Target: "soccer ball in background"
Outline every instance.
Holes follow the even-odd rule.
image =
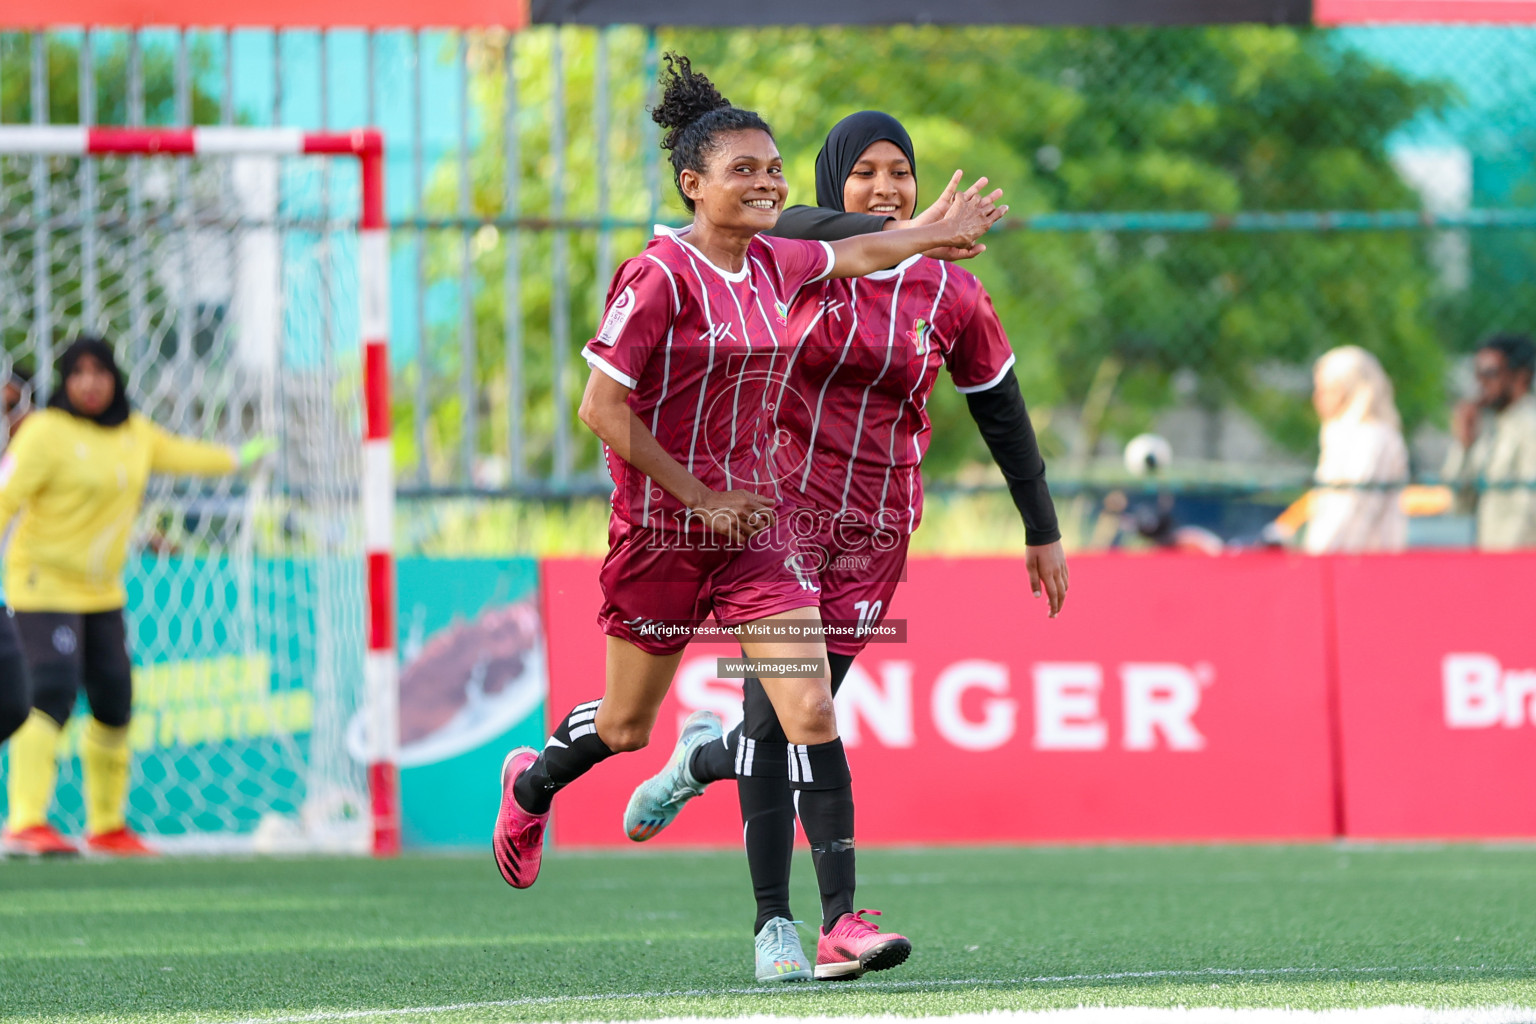
[[[1134,477],[1152,476],[1167,468],[1171,463],[1173,456],[1171,445],[1166,438],[1155,434],[1145,433],[1135,436],[1126,446],[1124,452],[1124,461],[1127,469]]]

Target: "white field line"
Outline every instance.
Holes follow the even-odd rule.
[[[799,995],[950,988],[990,988],[1150,979],[1252,978],[1293,976],[1440,973],[1472,970],[1498,974],[1498,969],[1439,966],[1336,968],[1308,967],[1256,968],[1214,968],[1042,976],[1011,979],[947,979],[857,983],[831,989],[825,984],[805,984],[529,997],[428,1006],[331,1011],[271,1017],[253,1017],[205,1024],[287,1024],[408,1017],[486,1009],[593,1003],[717,997],[729,995],[781,997]],[[1328,1024],[1531,1024],[1536,1021],[1536,1007],[1501,1007],[1444,1011],[1402,1006],[1354,1010],[1317,1011],[1203,1008],[1169,1010],[1129,1007],[1119,1009],[1136,1014],[1134,1019],[1196,1024],[1236,1022],[1262,1024],[1285,1022]],[[1006,1011],[938,1017],[872,1016],[857,1018],[864,1021],[915,1024],[920,1021],[1005,1023],[1014,1019],[1045,1024],[1087,1024],[1100,1018],[1047,1017],[1071,1011]],[[824,1022],[833,1018],[760,1016],[735,1018],[731,1020]],[[1364,1014],[1390,1010],[1394,1015],[1333,1017],[1326,1014]],[[703,1024],[720,1018],[681,1018],[690,1024]],[[1237,1014],[1280,1013],[1285,1017],[1237,1016]],[[1190,1016],[1207,1011],[1227,1015],[1207,1018]],[[1122,1016],[1116,1024],[1127,1024],[1132,1018]],[[1162,1013],[1176,1016],[1154,1018],[1148,1015]]]
[[[1273,1008],[1230,1008],[1208,1007],[1182,1008],[1088,1007],[1035,1011],[997,1011],[941,1017],[900,1017],[892,1015],[859,1017],[793,1017],[758,1015],[730,1018],[659,1018],[646,1024],[846,1024],[851,1021],[861,1024],[1531,1024],[1536,1008],[1496,1007],[1461,1010],[1438,1010],[1417,1006],[1394,1005],[1380,1007],[1315,1011]]]

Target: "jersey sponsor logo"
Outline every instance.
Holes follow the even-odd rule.
[[[732,323],[724,322],[711,325],[700,337],[701,342],[713,344],[726,340],[735,340]]]
[[[596,339],[601,344],[612,345],[617,339],[637,305],[632,287],[626,287],[610,306]]]
[[[847,304],[840,300],[824,300],[823,305],[824,316],[834,319],[840,323],[842,320],[842,311],[846,308]]]
[[[913,321],[912,329],[907,332],[907,338],[913,342],[916,355],[927,355],[931,347],[931,341],[932,325],[922,318],[918,318]]]

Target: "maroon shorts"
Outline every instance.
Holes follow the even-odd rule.
[[[731,545],[714,535],[668,531],[632,524],[613,516],[610,521],[608,553],[599,572],[604,601],[597,620],[606,635],[618,637],[651,654],[664,655],[678,652],[687,645],[695,629],[712,614],[722,627],[733,627],[794,609],[818,606],[821,596],[815,575],[799,569],[787,527],[781,522],[759,534],[745,545]]]
[[[821,589],[821,616],[827,629],[826,646],[829,652],[856,657],[879,634],[874,631],[885,622],[898,584],[904,580],[909,538],[907,533],[891,531],[875,533],[846,529],[839,530],[824,528],[819,530],[816,539]]]

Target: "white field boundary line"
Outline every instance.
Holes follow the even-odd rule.
[[[901,1017],[892,1015],[857,1017],[797,1017],[754,1015],[732,1018],[659,1018],[646,1024],[846,1024],[852,1020],[861,1024],[1531,1024],[1536,1008],[1505,1006],[1443,1011],[1420,1006],[1394,1005],[1380,1007],[1313,1011],[1282,1008],[1233,1008],[1211,1007],[1150,1008],[1136,1007],[1081,1007],[1034,1011],[994,1011],[951,1016]]]
[[[1256,968],[1207,968],[1192,970],[1163,970],[1044,976],[1010,979],[944,979],[862,983],[829,989],[828,984],[808,984],[589,994],[563,996],[543,996],[413,1007],[331,1011],[272,1017],[251,1017],[203,1024],[315,1024],[321,1022],[420,1016],[473,1010],[608,1002],[698,998],[732,995],[761,996],[827,995],[832,991],[850,994],[875,991],[979,987],[989,988],[1149,979],[1256,978],[1295,975],[1349,975],[1463,972],[1505,973],[1514,969],[1450,966],[1336,968],[1308,967]],[[1501,1008],[1518,1012],[1523,1016],[1497,1019],[1497,1024],[1507,1020],[1519,1024],[1536,1020],[1536,1008]],[[873,1018],[909,1022],[924,1020],[959,1021],[980,1016],[973,1014],[931,1018],[909,1017]],[[1471,1018],[1463,1016],[1445,1019],[1460,1022]],[[1457,1012],[1471,1015],[1471,1009]]]

